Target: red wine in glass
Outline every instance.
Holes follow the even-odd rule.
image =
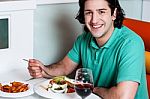
[[[92,71],[90,69],[84,68],[80,68],[76,71],[75,82],[76,84],[74,86],[76,93],[83,99],[84,99],[91,94],[94,86],[93,83],[93,78]]]
[[[91,94],[93,89],[93,85],[92,84],[88,84],[84,83],[82,84],[76,84],[75,87],[76,93],[81,97],[83,98],[81,99],[84,99]]]

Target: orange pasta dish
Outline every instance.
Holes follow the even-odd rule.
[[[30,88],[28,88],[28,84],[22,83],[23,82],[19,82],[13,81],[15,82],[10,82],[10,84],[8,84],[2,85],[0,82],[0,90],[4,92],[11,93],[17,93],[26,91]]]

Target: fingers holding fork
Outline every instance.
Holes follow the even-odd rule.
[[[38,60],[34,59],[26,60],[28,59],[22,59],[27,62],[28,62],[28,68],[30,75],[34,78],[39,78],[44,77],[49,78],[53,77],[48,73],[48,69],[42,64],[43,63]]]

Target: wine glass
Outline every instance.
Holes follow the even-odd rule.
[[[74,87],[77,94],[83,99],[84,99],[91,94],[94,86],[93,83],[93,78],[92,71],[90,69],[84,68],[80,68],[78,69],[77,69],[75,77],[75,83]]]

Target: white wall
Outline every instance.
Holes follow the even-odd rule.
[[[41,5],[37,6],[34,17],[34,58],[38,59],[45,63],[45,64],[49,64],[57,61],[61,59],[62,59],[72,46],[75,39],[78,34],[82,32],[82,30],[81,26],[78,21],[74,19],[78,10],[78,6],[77,3],[72,3],[74,4],[61,4],[45,5]]]
[[[143,21],[147,21],[150,22],[150,12],[149,14],[150,6],[150,0],[144,0],[143,3],[143,8],[142,15],[142,19]]]
[[[142,14],[141,16],[142,10],[142,0],[119,0],[121,5],[125,12],[126,16],[126,17],[130,18],[137,19],[141,20],[142,18]]]
[[[26,1],[15,1],[15,4],[12,0],[12,2],[0,2],[0,15],[1,19],[3,16],[9,17],[9,48],[5,49],[0,49],[0,74],[14,70],[20,72],[21,75],[24,75],[27,70],[27,63],[22,60],[24,58],[28,59],[29,58],[33,57],[33,16],[34,10],[33,10],[35,6],[34,7],[33,2],[27,1],[27,4]],[[24,69],[24,73],[21,74],[21,69]],[[25,8],[24,6],[25,4]],[[9,74],[8,75],[9,77]]]

